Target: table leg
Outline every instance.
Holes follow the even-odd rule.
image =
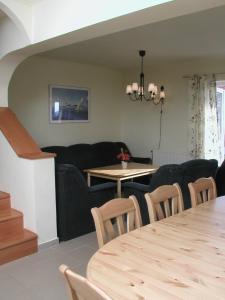
[[[91,185],[91,177],[90,173],[87,173],[87,182],[89,188]]]
[[[121,181],[119,180],[117,180],[117,195],[120,199],[121,197]]]

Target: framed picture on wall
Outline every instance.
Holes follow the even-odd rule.
[[[81,88],[69,86],[50,85],[50,123],[77,122],[89,122],[89,101],[90,103],[89,94],[89,89],[85,88]]]

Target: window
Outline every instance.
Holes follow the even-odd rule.
[[[223,140],[222,141],[223,153],[225,153],[225,81],[217,81],[217,88],[216,92],[217,102],[217,112],[218,122],[220,134]]]

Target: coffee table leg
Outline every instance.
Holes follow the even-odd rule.
[[[117,180],[117,195],[120,199],[121,197],[121,181],[119,180]]]

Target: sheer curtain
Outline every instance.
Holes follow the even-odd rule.
[[[222,145],[223,139],[221,135],[218,120],[216,97],[216,80],[215,75],[194,75],[189,81],[189,87],[188,85],[189,93],[189,153],[192,158],[204,158],[209,159],[214,158],[218,160],[219,164],[223,161]]]

